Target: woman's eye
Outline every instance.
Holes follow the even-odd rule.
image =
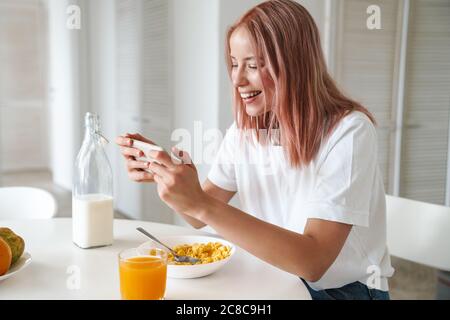
[[[253,69],[254,70],[258,68],[256,64],[254,65],[250,65],[246,66],[250,69]],[[238,65],[237,64],[233,64],[232,63],[231,68],[234,69],[238,68]]]

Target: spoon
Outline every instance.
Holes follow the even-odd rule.
[[[163,246],[169,250],[174,257],[175,261],[180,262],[188,262],[192,264],[196,264],[202,260],[195,258],[187,256],[183,256],[176,254],[176,252],[168,246],[163,243],[155,237],[142,228],[138,226],[137,230],[145,235]]]

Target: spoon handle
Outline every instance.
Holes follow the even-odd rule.
[[[145,230],[142,228],[140,227],[136,228],[136,229],[148,237],[160,244],[169,250],[170,250],[170,252],[174,253],[173,249],[172,249],[161,242],[156,238]]]

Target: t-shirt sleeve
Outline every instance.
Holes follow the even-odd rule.
[[[221,188],[228,191],[232,191],[236,192],[237,190],[235,167],[235,160],[237,155],[235,150],[237,147],[237,133],[236,124],[234,123],[228,130],[221,144],[214,161],[208,174],[208,178],[212,183]]]
[[[322,161],[318,166],[316,179],[313,191],[307,202],[306,207],[308,218],[314,218],[367,227],[369,226],[369,214],[371,195],[378,168],[377,159],[377,139],[375,129],[371,122],[359,119],[354,121],[350,124],[344,125],[337,129],[327,153]]]

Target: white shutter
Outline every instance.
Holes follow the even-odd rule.
[[[118,0],[116,3],[116,11],[117,22],[116,26],[117,44],[117,84],[118,112],[130,112],[139,113],[141,100],[140,99],[140,39],[139,17],[140,15],[140,0]]]
[[[126,115],[127,113],[134,114],[139,114],[140,106],[140,76],[139,69],[140,67],[139,36],[140,38],[138,21],[140,9],[139,5],[140,1],[132,0],[116,0],[116,57],[117,71],[116,75],[117,101],[117,109],[118,114],[116,126],[120,135],[126,132],[136,132],[141,131],[139,127],[132,126],[133,124]],[[120,168],[118,172],[118,182],[115,187],[115,203],[117,208],[128,216],[139,219],[141,210],[142,196],[141,192],[142,188],[139,184],[131,182],[125,169],[123,159],[121,155],[115,154],[116,167]]]
[[[142,10],[143,15],[142,24],[142,44],[143,82],[142,94],[143,102],[143,114],[146,118],[149,126],[154,130],[162,130],[169,134],[171,129],[172,103],[170,99],[169,91],[168,40],[169,42],[168,0],[144,0]]]
[[[443,204],[446,198],[446,188],[450,181],[448,168],[450,95],[450,0],[440,0],[368,1],[362,0],[341,0],[337,43],[336,72],[338,81],[349,93],[372,111],[379,122],[379,161],[387,191],[391,193],[397,190],[395,186],[398,182],[400,196],[428,202]],[[381,9],[382,30],[368,30],[366,26],[368,5],[378,5]],[[402,59],[402,30],[406,36],[406,59]],[[401,137],[401,148],[395,153],[395,135],[397,131]],[[401,65],[405,65],[406,70],[404,82],[399,70]],[[398,169],[394,171],[394,164],[399,164]],[[398,117],[399,123],[395,127],[395,121]],[[410,7],[409,11],[402,9]]]
[[[5,1],[0,0],[0,167],[0,171],[48,168],[48,141],[47,124],[45,48],[46,38],[44,6],[40,0]]]
[[[170,137],[172,125],[172,101],[169,92],[169,5],[167,0],[117,0],[116,5],[117,33],[117,88],[119,117],[117,126],[120,134],[127,132],[139,132],[167,149],[170,147]],[[159,198],[154,184],[138,184],[130,181],[124,169],[119,172],[117,191],[117,208],[129,216],[138,219],[172,223],[172,212]],[[120,168],[123,168],[123,159],[118,155],[116,160]]]
[[[392,105],[395,57],[397,29],[398,2],[390,0],[341,0],[340,13],[338,17],[339,25],[337,32],[336,73],[336,78],[339,84],[350,97],[360,102],[373,113],[378,123],[378,136],[379,162],[386,188],[387,190],[390,183],[391,136],[393,120]],[[380,5],[382,21],[381,30],[369,30],[366,23],[368,16],[366,10],[371,5]]]
[[[444,205],[446,185],[450,102],[450,0],[415,0],[411,3],[406,72],[405,95],[405,104],[402,157],[400,194],[405,197]]]
[[[130,117],[141,124],[142,129],[163,130],[170,134],[171,129],[172,105],[171,97],[169,93],[169,58],[168,45],[169,39],[168,0],[117,0],[117,34],[118,54],[117,58],[118,74],[118,95],[119,111],[123,117]]]

